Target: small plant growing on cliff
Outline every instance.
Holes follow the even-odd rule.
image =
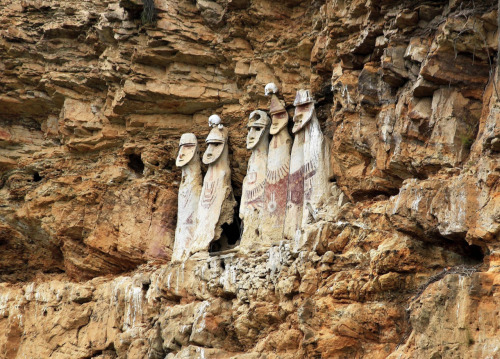
[[[467,343],[465,343],[469,346],[471,346],[475,344],[475,340],[473,338],[470,330],[469,327],[466,327],[466,329]]]
[[[473,144],[474,140],[470,135],[463,135],[459,137],[461,138],[460,139],[462,144],[467,150],[470,150]]]
[[[154,2],[154,0],[143,0],[143,11],[141,15],[141,19],[143,24],[145,25],[154,23],[156,18],[156,10]]]

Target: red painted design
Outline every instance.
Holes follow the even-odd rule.
[[[258,177],[256,172],[252,172],[247,174],[247,178],[246,180],[248,185],[252,185],[256,183]]]
[[[214,181],[206,181],[204,184],[201,197],[201,206],[206,209],[210,208],[215,200],[216,196],[216,193],[219,188],[219,179],[218,179]]]
[[[282,179],[277,182],[273,183],[268,182],[266,185],[266,203],[267,213],[272,216],[276,217],[282,221],[284,218],[286,210],[287,197],[288,183],[288,176],[284,176]]]
[[[289,185],[290,187],[290,202],[296,205],[302,205],[304,198],[304,169],[302,166],[299,170],[291,174],[290,175]]]
[[[312,196],[313,183],[313,179],[317,172],[318,165],[317,161],[311,160],[303,166],[304,180],[305,184],[304,185],[305,200],[310,200]]]

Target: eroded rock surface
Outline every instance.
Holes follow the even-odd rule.
[[[500,356],[499,294],[500,274],[500,110],[497,59],[498,48],[497,5],[496,1],[295,1],[239,0],[155,1],[157,16],[155,24],[141,23],[142,0],[75,1],[35,0],[0,2],[0,358],[246,358],[494,358]],[[277,83],[290,116],[297,89],[311,89],[321,132],[330,141],[331,195],[315,218],[304,225],[304,244],[299,248],[291,237],[271,245],[171,263],[181,171],[175,165],[180,135],[191,131],[201,140],[208,136],[207,117],[218,112],[229,134],[228,152],[234,196],[239,199],[249,157],[245,144],[247,115],[270,106],[263,90],[268,82]]]

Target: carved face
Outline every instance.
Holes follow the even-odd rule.
[[[274,135],[280,132],[283,128],[287,126],[288,122],[288,113],[286,111],[277,113],[271,115],[272,121],[270,132],[271,135]]]
[[[178,155],[176,160],[176,164],[178,167],[182,167],[189,163],[193,159],[196,154],[197,156],[198,148],[198,144],[196,136],[192,133],[184,133],[180,138]]]
[[[247,148],[248,149],[252,149],[261,141],[262,135],[266,132],[270,122],[269,118],[266,112],[259,110],[255,110],[250,114],[248,122]]]
[[[259,143],[262,136],[265,131],[265,127],[257,126],[252,126],[248,128],[247,142],[246,140],[247,145],[247,149],[252,149]]]
[[[203,156],[203,163],[208,165],[209,164],[214,163],[221,155],[224,149],[225,143],[221,142],[209,142],[206,150]]]
[[[295,106],[295,112],[293,120],[294,124],[292,131],[294,133],[296,133],[305,127],[312,117],[314,110],[314,103],[313,102]]]
[[[178,155],[176,160],[176,164],[178,167],[182,167],[189,163],[193,158],[197,151],[197,144],[187,143],[180,146],[179,149]]]

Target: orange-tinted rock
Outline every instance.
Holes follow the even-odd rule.
[[[496,0],[476,1],[473,9],[459,0],[410,6],[398,0],[371,1],[361,0],[318,2],[290,0],[156,1],[156,22],[143,25],[140,14],[146,1],[0,0],[0,358],[215,358],[262,359],[339,358],[497,358],[500,333],[498,322],[500,271],[500,164],[500,126],[495,61],[498,49]],[[230,180],[236,199],[240,198],[250,153],[245,149],[246,120],[252,111],[269,107],[262,88],[269,82],[276,82],[287,105],[292,103],[298,89],[311,88],[322,134],[334,143],[329,154],[334,176],[329,179],[332,192],[317,220],[304,226],[304,245],[298,251],[293,241],[279,238],[269,247],[252,246],[249,251],[234,250],[171,264],[181,171],[174,165],[181,133],[192,132],[200,139],[207,137],[206,119],[212,112],[221,115],[229,132]]]

